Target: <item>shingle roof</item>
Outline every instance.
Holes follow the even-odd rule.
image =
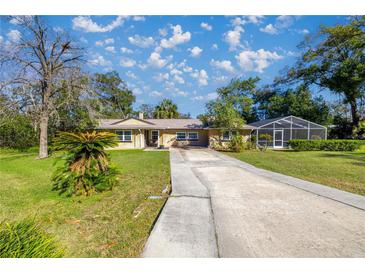
[[[167,129],[169,128],[174,129],[196,129],[203,128],[203,126],[202,122],[198,119],[144,119],[148,122],[150,122],[154,124],[159,127]]]

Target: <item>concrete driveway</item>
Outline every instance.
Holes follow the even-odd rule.
[[[145,247],[143,257],[365,257],[365,198],[360,196],[257,168],[209,149],[171,149],[170,154],[172,185],[172,193],[160,215]]]

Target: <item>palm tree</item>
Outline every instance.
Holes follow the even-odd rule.
[[[168,119],[179,118],[178,106],[169,99],[164,99],[156,106],[155,107],[154,112],[153,114],[155,119]]]
[[[109,132],[101,132],[91,131],[93,132],[78,133],[61,132],[55,139],[55,149],[66,151],[64,157],[65,165],[56,170],[52,178],[54,185],[54,190],[58,190],[62,193],[66,193],[69,195],[80,194],[89,195],[97,191],[111,189],[116,179],[115,177],[116,173],[115,169],[110,166],[109,159],[104,149],[107,147],[115,147],[118,143],[117,136]]]

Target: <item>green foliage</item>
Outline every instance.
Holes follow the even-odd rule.
[[[101,74],[97,73],[93,80],[93,85],[96,93],[97,93],[99,101],[101,102],[100,111],[105,117],[110,118],[122,118],[127,116],[132,113],[132,105],[135,101],[135,97],[132,92],[121,78],[117,72],[113,71],[105,74]]]
[[[23,114],[12,113],[14,114],[1,120],[0,133],[0,147],[4,147],[13,148],[21,150],[24,150],[31,147],[36,145],[38,141],[38,137],[37,133],[32,125],[30,118]]]
[[[247,144],[244,141],[241,135],[234,135],[229,142],[228,147],[230,151],[237,152],[241,152],[245,149]]]
[[[312,94],[308,87],[302,85],[294,90],[290,89],[281,92],[273,90],[270,94],[257,95],[257,100],[260,110],[265,113],[265,118],[273,118],[294,115],[322,125],[328,125],[331,121],[330,108],[326,101],[321,97],[312,98]],[[267,93],[267,90],[263,90],[258,93]]]
[[[265,145],[259,149],[263,150],[261,151],[266,151],[268,146],[271,141],[272,143],[273,137],[269,134],[261,134],[259,135],[259,139],[263,140],[261,139],[265,140]]]
[[[250,122],[256,121],[257,119],[255,112],[253,110],[254,101],[253,97],[256,92],[257,84],[260,80],[259,76],[254,78],[251,77],[247,79],[242,79],[238,78],[232,79],[230,83],[227,86],[217,89],[218,99],[221,100],[235,109],[245,121]]]
[[[358,18],[353,18],[348,25],[339,25],[327,27],[323,25],[317,35],[306,41],[300,46],[305,50],[296,66],[288,71],[286,82],[301,81],[307,84],[314,84],[323,88],[327,88],[336,94],[343,96],[343,103],[348,104],[351,109],[352,123],[352,130],[355,134],[359,126],[361,101],[365,98],[365,20],[365,16]]]
[[[167,99],[163,99],[157,106],[156,104],[153,114],[154,118],[159,119],[170,119],[179,118],[180,114],[179,116],[178,108],[176,104],[171,101],[173,100]]]
[[[302,151],[354,151],[358,149],[363,145],[365,145],[365,141],[355,140],[290,140],[289,145],[292,149]]]
[[[100,192],[106,190],[110,190],[116,182],[116,177],[117,173],[116,169],[109,164],[109,158],[104,149],[107,147],[115,147],[119,143],[115,134],[107,132],[94,132],[74,133],[61,132],[55,139],[55,149],[66,151],[63,158],[65,165],[57,169],[52,176],[52,181],[54,182],[53,189],[59,191],[61,195],[64,193],[69,196],[74,195],[90,195],[95,192]]]
[[[63,250],[58,245],[52,236],[46,233],[36,224],[33,221],[25,220],[20,222],[8,223],[4,222],[0,224],[0,258],[58,258],[63,256]]]

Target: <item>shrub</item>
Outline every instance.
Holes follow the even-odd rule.
[[[117,135],[107,132],[97,132],[73,133],[62,132],[55,138],[54,147],[58,150],[67,150],[63,157],[65,164],[54,172],[52,179],[54,183],[53,190],[59,190],[60,194],[64,193],[69,196],[74,195],[89,195],[93,193],[111,189],[115,183],[117,173],[116,169],[109,164],[109,158],[104,149],[107,147],[113,147],[118,145]]]
[[[265,140],[265,144],[263,148],[261,149],[264,151],[266,150],[270,142],[272,142],[273,137],[269,134],[260,134],[259,136],[259,140],[262,139],[260,140],[264,139]]]
[[[234,135],[230,141],[228,145],[229,150],[236,152],[242,152],[246,147],[246,145],[242,137],[243,136],[238,135]]]
[[[28,220],[14,223],[0,223],[0,258],[58,258],[63,256],[63,250],[58,245],[52,236],[46,233],[37,225],[32,221]]]
[[[316,150],[333,151],[353,151],[358,149],[363,145],[365,145],[365,141],[355,140],[290,140],[289,142],[289,146],[293,149],[303,151],[312,151]]]

